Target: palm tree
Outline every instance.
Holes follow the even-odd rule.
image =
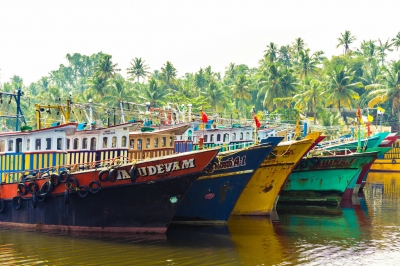
[[[151,106],[153,107],[160,106],[166,103],[164,103],[163,99],[164,101],[165,97],[169,95],[169,92],[159,85],[156,79],[152,78],[149,81],[148,87],[147,85],[141,95],[138,97],[146,101],[149,101]]]
[[[371,91],[370,90],[369,95],[373,97],[369,102],[368,105],[371,108],[378,104],[383,103],[387,101],[392,101],[392,115],[394,115],[396,110],[397,111],[399,127],[400,125],[400,61],[391,63],[390,67],[384,67],[382,70],[383,74],[379,76],[380,83],[370,85],[365,87],[367,90],[372,89],[375,89]]]
[[[275,62],[277,58],[278,52],[278,48],[276,44],[272,42],[268,45],[267,46],[267,50],[263,51],[265,52],[264,58],[265,58],[270,62]]]
[[[247,76],[241,75],[236,79],[236,80],[235,84],[231,86],[232,97],[235,99],[239,100],[240,99],[242,110],[242,115],[244,116],[246,115],[244,109],[244,102],[245,100],[250,101],[252,98],[246,77]]]
[[[224,95],[225,96],[224,90],[221,88],[220,84],[214,81],[212,81],[207,88],[206,93],[206,98],[210,104],[212,108],[213,113],[215,114],[217,110],[217,107],[220,106],[222,107],[222,103],[223,103],[225,99]]]
[[[175,67],[173,66],[171,62],[167,61],[161,69],[160,76],[160,78],[164,81],[168,88],[172,88],[172,85],[175,83],[177,75],[177,71]]]
[[[292,45],[292,48],[296,54],[297,54],[301,53],[299,52],[305,49],[305,45],[304,41],[300,36],[298,39],[297,37]]]
[[[395,48],[396,46],[396,52],[400,46],[400,31],[396,36],[396,37],[392,39],[392,44]]]
[[[379,54],[381,61],[381,65],[383,66],[385,58],[388,55],[384,52],[387,51],[393,51],[392,47],[391,49],[392,44],[390,43],[389,42],[389,38],[384,44],[379,38],[379,44],[378,48]]]
[[[206,78],[204,70],[201,67],[199,71],[199,72],[195,74],[194,78],[194,82],[196,89],[197,87],[198,97],[202,91],[203,93],[203,89],[207,87],[208,86],[208,82]]]
[[[352,43],[356,40],[356,37],[352,36],[350,31],[347,31],[347,29],[343,35],[341,32],[341,36],[342,37],[338,38],[339,44],[335,47],[337,48],[343,45],[344,49],[344,54],[346,54],[350,51],[349,46]]]
[[[286,66],[286,67],[290,67],[292,66],[291,62],[290,47],[291,46],[287,45],[285,46],[281,46],[279,50],[279,53],[278,62],[280,62]]]
[[[95,69],[96,70],[95,75],[95,76],[106,81],[111,78],[114,78],[117,71],[120,71],[120,69],[116,69],[116,66],[119,64],[113,64],[111,60],[112,56],[110,55],[105,54],[100,60],[98,64]]]
[[[305,77],[309,74],[313,74],[317,73],[317,66],[318,62],[314,59],[314,57],[309,55],[310,50],[308,49],[306,50],[301,50],[298,55],[298,59],[295,63],[295,67],[296,67],[299,74],[300,78]]]
[[[139,78],[142,78],[144,83],[145,78],[149,75],[148,69],[149,69],[148,65],[146,65],[144,60],[141,59],[143,58],[138,58],[136,57],[130,62],[131,66],[130,68],[127,68],[127,72],[128,76],[132,79],[136,79],[138,83],[139,82]]]
[[[313,111],[314,119],[314,125],[316,124],[317,116],[317,102],[321,102],[322,96],[322,94],[324,90],[323,85],[319,80],[313,79],[305,79],[302,87],[302,92],[294,96],[294,99],[297,100],[295,107],[300,107],[301,110],[303,106],[304,107],[307,107]]]
[[[370,62],[376,58],[377,50],[377,48],[375,44],[375,41],[370,40],[368,41],[363,41],[360,46],[360,49],[357,49],[355,53],[356,54],[362,56],[366,58],[368,62]]]
[[[362,82],[352,82],[354,78],[354,71],[349,71],[346,66],[341,65],[337,65],[332,71],[328,73],[327,78],[328,91],[328,95],[326,104],[334,106],[338,108],[341,113],[340,107],[351,107],[355,105],[355,100],[359,99],[359,94],[352,89],[357,88],[363,87]]]

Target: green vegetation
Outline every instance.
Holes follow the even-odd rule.
[[[210,66],[200,69],[195,73],[186,73],[180,77],[172,62],[167,61],[160,69],[149,72],[149,67],[143,58],[132,58],[129,69],[119,70],[111,56],[102,52],[88,56],[77,53],[67,55],[68,64],[50,72],[48,76],[42,77],[36,82],[28,85],[24,84],[22,77],[15,76],[8,82],[1,84],[1,91],[13,91],[21,87],[28,99],[23,101],[24,113],[32,122],[36,103],[53,105],[65,101],[71,93],[73,102],[87,103],[90,98],[94,103],[103,104],[110,108],[118,109],[120,100],[142,103],[149,102],[152,107],[161,107],[170,103],[177,105],[192,103],[194,114],[203,108],[207,113],[251,118],[253,108],[259,113],[281,114],[284,120],[296,119],[296,113],[307,113],[315,119],[318,115],[320,124],[331,126],[348,122],[342,113],[343,108],[374,108],[378,105],[387,110],[385,116],[400,125],[400,61],[387,61],[388,52],[397,51],[400,46],[400,31],[394,38],[384,41],[364,40],[359,47],[352,47],[357,38],[349,31],[345,31],[332,46],[343,47],[343,53],[329,59],[325,57],[323,51],[312,52],[302,38],[296,38],[292,44],[279,46],[271,41],[267,46],[257,68],[250,68],[245,65],[229,64],[224,73],[213,72]],[[12,109],[7,107],[8,99],[1,99],[2,105],[0,113]],[[323,108],[338,108],[338,114],[326,112]]]

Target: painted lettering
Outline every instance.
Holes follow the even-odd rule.
[[[157,165],[157,173],[159,174],[164,173],[164,167],[166,166],[159,164],[161,165]]]
[[[149,175],[155,175],[157,172],[157,168],[154,166],[148,166],[147,169],[148,167]]]
[[[192,158],[188,160],[183,160],[182,163],[182,169],[193,168],[195,167],[194,162],[194,158]]]

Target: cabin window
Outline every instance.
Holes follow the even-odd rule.
[[[17,138],[16,141],[16,152],[22,152],[22,138]]]
[[[57,150],[62,150],[63,146],[62,147],[63,141],[62,140],[64,139],[61,138],[57,138]]]
[[[248,131],[246,134],[246,140],[249,140],[250,138],[250,133]]]
[[[30,149],[30,140],[28,137],[26,140],[26,150],[29,151]]]
[[[166,145],[166,137],[162,137],[162,147],[165,147]]]
[[[71,139],[67,138],[67,150],[71,149],[70,148],[70,140]]]
[[[8,151],[13,151],[13,145],[14,141],[12,140],[8,140]]]
[[[217,141],[220,142],[221,140],[221,135],[219,134],[217,134]]]
[[[150,140],[148,137],[146,140],[146,149],[150,148]]]
[[[121,147],[126,147],[127,145],[127,137],[126,136],[122,136],[121,143]]]
[[[241,132],[240,135],[240,140],[243,140],[243,132]]]
[[[134,145],[135,141],[134,139],[130,139],[130,148],[133,149],[134,149]]]
[[[210,142],[214,142],[214,134],[211,134],[210,138]]]
[[[155,138],[154,141],[154,148],[158,148],[158,138]]]
[[[35,142],[35,150],[41,150],[41,139],[36,139]]]
[[[116,148],[117,146],[117,138],[118,137],[114,136],[112,138],[112,148]]]
[[[88,139],[87,138],[83,138],[82,143],[82,149],[87,149],[88,147]]]
[[[190,130],[188,130],[188,140],[192,140],[192,131]]]
[[[107,148],[107,144],[108,138],[107,137],[103,137],[103,143],[102,147],[105,148]]]
[[[52,146],[52,138],[46,138],[46,150],[51,150]]]
[[[236,139],[236,133],[233,133],[232,136],[232,140],[235,141]]]
[[[142,150],[142,139],[138,139],[137,143],[138,149],[138,150]]]
[[[171,135],[169,138],[169,146],[172,147],[173,145],[173,138]]]
[[[5,150],[5,140],[0,140],[0,152],[4,152]]]
[[[204,142],[207,142],[208,140],[208,135],[204,135]]]
[[[228,143],[229,141],[229,135],[230,134],[226,133],[224,135],[224,140],[223,141],[224,143]]]
[[[96,150],[97,141],[98,140],[94,137],[91,138],[90,146],[90,150]]]
[[[73,145],[73,149],[79,149],[79,140],[80,139],[76,138],[75,137]]]

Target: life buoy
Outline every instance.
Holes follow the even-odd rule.
[[[111,169],[108,176],[109,177],[109,181],[114,182],[116,181],[118,177],[118,173],[117,169]]]
[[[37,196],[38,195],[34,194],[32,196],[32,207],[35,209],[37,206]]]
[[[309,165],[308,164],[307,160],[301,160],[300,163],[300,168],[305,168]]]
[[[59,176],[56,174],[52,174],[50,177],[50,181],[53,185],[55,187],[59,185],[60,181]]]
[[[318,165],[320,163],[320,159],[316,157],[312,157],[314,158],[311,158],[311,161],[313,165]]]
[[[20,209],[22,205],[22,201],[23,202],[21,197],[16,196],[15,198],[14,196],[12,200],[13,208],[16,210]]]
[[[78,194],[79,196],[83,198],[87,196],[89,192],[89,187],[85,186],[86,185],[82,185],[79,187]]]
[[[139,177],[139,173],[136,167],[132,167],[129,172],[131,181],[131,183],[135,183],[138,177]]]
[[[18,194],[22,196],[27,194],[28,190],[27,191],[27,186],[23,183],[19,183],[17,186],[17,188]]]
[[[103,170],[98,174],[98,178],[100,182],[104,182],[109,181],[109,170]]]
[[[64,202],[65,204],[69,204],[69,189],[66,189],[64,193]]]
[[[79,187],[79,183],[77,179],[73,177],[70,177],[70,178],[67,184],[68,184],[68,188],[72,191],[77,191],[77,190]]]
[[[0,199],[0,213],[4,213],[6,210],[6,206],[7,206],[5,201],[2,199]]]
[[[27,191],[28,189],[29,193],[34,194],[39,190],[38,185],[35,181],[31,181],[27,186]]]
[[[392,164],[396,164],[396,160],[394,158],[392,161]]]
[[[94,180],[90,182],[89,185],[89,191],[94,194],[98,193],[100,191],[101,187],[101,183],[98,181],[96,180]]]
[[[59,182],[62,183],[66,183],[69,179],[70,176],[69,175],[67,172],[68,171],[62,171],[58,177]]]

